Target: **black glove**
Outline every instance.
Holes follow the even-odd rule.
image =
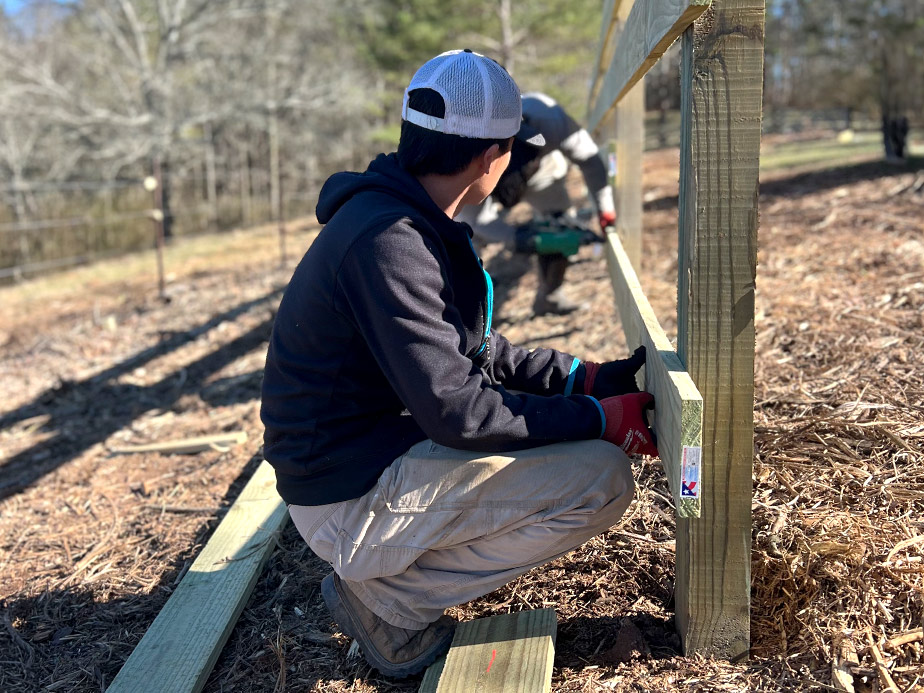
[[[583,394],[591,395],[599,399],[630,393],[639,392],[635,377],[638,370],[645,364],[646,356],[646,350],[644,346],[639,346],[635,351],[632,356],[624,360],[618,360],[600,364],[593,362],[584,362],[585,372],[583,387]]]

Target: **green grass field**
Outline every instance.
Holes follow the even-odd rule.
[[[874,160],[882,157],[882,135],[877,132],[857,132],[851,141],[840,141],[834,134],[825,138],[809,140],[781,141],[776,138],[765,138],[762,143],[760,168],[762,173],[778,172],[793,169],[823,169],[861,161]],[[910,150],[912,155],[924,154],[924,147],[919,143],[912,143]]]

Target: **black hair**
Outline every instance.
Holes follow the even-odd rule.
[[[510,148],[512,138],[498,139],[488,139],[472,138],[432,131],[403,120],[397,152],[397,156],[400,166],[411,175],[420,176],[428,174],[451,175],[461,172],[478,156],[495,144],[499,145],[501,153],[506,153]],[[409,93],[409,107],[422,113],[441,118],[445,116],[445,104],[439,93],[431,89],[415,89]]]

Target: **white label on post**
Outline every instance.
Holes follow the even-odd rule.
[[[681,476],[681,498],[699,498],[701,485],[701,446],[684,446],[683,450]]]

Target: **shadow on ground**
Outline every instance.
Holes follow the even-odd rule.
[[[203,521],[196,532],[196,540],[182,550],[164,570],[156,584],[142,592],[114,599],[106,599],[96,584],[67,585],[65,578],[61,586],[41,593],[0,602],[0,628],[6,637],[0,637],[0,690],[10,693],[23,693],[39,690],[104,690],[113,680],[188,569],[203,544],[225,514],[220,511]],[[263,458],[258,453],[241,469],[218,505],[223,510],[230,507]],[[271,677],[278,676],[278,657],[269,649],[264,657],[251,657],[247,662],[248,676],[258,672]],[[280,578],[269,569],[262,579],[270,583],[270,588],[279,586]],[[275,603],[264,601],[250,606],[257,611],[270,611]],[[131,572],[132,566],[126,565],[116,567],[126,574]],[[127,561],[136,560],[128,551]]]
[[[268,340],[272,326],[273,315],[248,332],[151,385],[137,386],[116,382],[120,377],[199,338],[220,325],[261,306],[274,307],[281,290],[276,289],[256,299],[248,301],[215,316],[193,329],[173,334],[158,343],[88,379],[76,382],[66,381],[41,393],[30,403],[0,416],[0,431],[33,417],[49,416],[36,431],[54,433],[51,437],[12,456],[1,465],[0,500],[19,493],[59,467],[127,425],[147,411],[169,407],[186,394],[212,389],[217,400],[229,403],[230,388],[204,384],[207,378]],[[250,398],[259,397],[259,382],[252,378],[246,383],[255,389]],[[240,397],[241,388],[233,390]]]

